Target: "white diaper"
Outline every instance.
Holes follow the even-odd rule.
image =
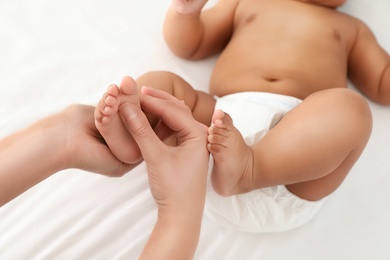
[[[289,230],[304,224],[314,217],[324,203],[324,199],[314,202],[305,200],[298,197],[287,190],[283,185],[255,190],[249,193],[226,197],[219,196],[212,188],[209,182],[206,203],[205,212],[208,216],[219,224],[225,227],[248,232],[279,232]],[[216,109],[221,109],[232,117],[234,125],[240,131],[249,146],[259,140],[282,119],[285,114],[300,103],[302,101],[293,97],[269,93],[259,92],[243,92],[225,96],[221,98],[217,98]]]

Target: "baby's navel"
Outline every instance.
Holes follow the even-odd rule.
[[[279,79],[274,77],[265,77],[265,80],[269,82],[275,82],[279,81]]]

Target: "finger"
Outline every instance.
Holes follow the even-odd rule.
[[[142,90],[142,94],[140,97],[141,101],[141,105],[144,111],[151,114],[161,118],[162,121],[170,128],[175,131],[180,132],[180,135],[192,134],[194,125],[199,124],[193,117],[190,108],[184,104],[184,102],[179,100],[173,96],[165,92],[158,90],[144,87]]]
[[[146,87],[141,88],[142,95],[140,97],[143,110],[151,114],[158,116],[168,127],[177,132],[177,137],[180,142],[185,142],[191,139],[200,139],[204,137],[206,127],[193,118],[191,109],[182,101],[179,100],[175,97],[163,91]]]
[[[164,148],[164,145],[161,141],[156,135],[150,125],[144,113],[140,109],[137,105],[130,103],[125,103],[119,108],[121,118],[123,123],[138,145],[145,161],[151,160],[155,160],[161,153]]]
[[[170,94],[164,91],[149,87],[145,86],[144,85],[141,89],[141,93],[146,95],[155,97],[161,99],[170,100],[175,101],[173,100],[178,100],[177,98]]]

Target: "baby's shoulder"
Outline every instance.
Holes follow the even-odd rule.
[[[353,29],[357,30],[361,27],[366,27],[366,25],[363,21],[356,17],[344,12],[334,10],[337,15],[337,19],[336,22],[340,24],[340,25],[344,25],[349,27],[349,29]]]
[[[333,23],[333,27],[337,29],[342,34],[348,37],[351,41],[355,40],[357,35],[362,28],[368,28],[366,24],[361,20],[360,19],[349,14],[337,11],[335,11],[335,16],[331,18]]]

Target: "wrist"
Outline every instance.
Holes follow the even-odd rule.
[[[188,244],[192,244],[197,243],[199,238],[202,220],[202,214],[198,214],[194,212],[190,211],[192,213],[186,214],[178,214],[174,216],[170,216],[166,215],[163,216],[159,214],[157,220],[156,225],[159,226],[167,232],[169,232],[173,235],[181,240],[188,240]]]
[[[166,214],[161,214],[160,209],[157,221],[146,245],[139,259],[193,259],[199,240],[201,224],[201,215],[188,215],[184,216],[183,214],[176,215]]]
[[[39,121],[25,129],[10,136],[1,141],[0,146],[0,158],[4,160],[0,174],[0,206],[8,202],[33,186],[47,178],[58,171],[64,169],[61,141],[57,133],[62,130],[53,124],[52,117],[48,117]]]
[[[178,195],[173,195],[162,200],[157,199],[156,201],[158,205],[158,218],[164,221],[171,221],[175,222],[179,221],[184,222],[192,222],[201,221],[203,215],[205,203],[206,193],[206,175],[198,182],[192,182],[192,186],[186,189],[188,193],[174,193]],[[195,173],[198,174],[203,172],[207,173],[207,169],[202,169],[198,168],[200,169]]]
[[[51,137],[56,139],[55,142],[59,149],[56,150],[58,167],[62,170],[72,168],[84,169],[84,164],[87,160],[86,156],[81,152],[88,142],[88,137],[96,135],[92,130],[85,126],[92,123],[87,121],[91,119],[88,114],[91,113],[88,106],[71,105],[62,111],[54,115],[50,119],[50,123],[47,131],[50,131]]]
[[[71,162],[70,158],[73,153],[69,147],[69,142],[66,135],[67,132],[65,119],[62,112],[60,112],[44,119],[37,123],[36,127],[37,131],[41,132],[42,141],[44,153],[46,154],[46,158],[51,166],[53,173],[65,169],[70,168]]]
[[[32,128],[31,132],[35,133],[36,137],[35,138],[40,141],[41,147],[39,153],[40,158],[45,158],[45,162],[48,166],[48,170],[54,173],[71,167],[71,162],[70,158],[73,153],[72,149],[70,147],[72,143],[71,140],[67,140],[67,126],[65,120],[66,120],[65,116],[63,112],[60,112],[53,115],[47,117],[39,121],[30,127]]]
[[[158,209],[158,221],[164,223],[167,225],[178,225],[186,227],[193,226],[200,226],[202,220],[204,205],[200,206],[196,206],[191,204],[192,207],[185,207],[176,209],[170,208],[166,208],[168,207]]]

